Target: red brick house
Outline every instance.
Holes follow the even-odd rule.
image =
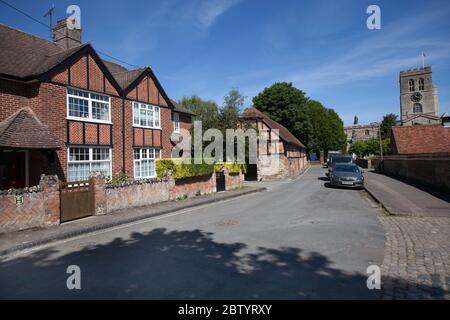
[[[37,185],[41,174],[57,174],[62,181],[86,181],[91,171],[100,171],[109,176],[122,172],[137,179],[155,177],[154,160],[160,157],[170,157],[173,144],[170,137],[178,128],[190,128],[192,112],[170,99],[150,67],[129,70],[118,64],[101,59],[91,44],[81,44],[81,30],[68,30],[65,20],[60,20],[55,28],[54,41],[52,42],[0,24],[0,189],[16,188]]]

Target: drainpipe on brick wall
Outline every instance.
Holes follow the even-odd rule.
[[[122,170],[124,174],[126,173],[125,168],[125,128],[125,99],[126,98],[122,97],[122,163]]]

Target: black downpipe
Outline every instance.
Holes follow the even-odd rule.
[[[122,97],[122,163],[122,171],[124,174],[126,173],[125,168],[125,128],[125,99],[126,98]]]

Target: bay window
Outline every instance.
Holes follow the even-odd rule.
[[[84,181],[89,180],[89,176],[91,172],[99,172],[107,177],[111,176],[111,148],[97,147],[92,148],[84,147],[68,147],[68,176],[67,180],[70,182],[79,181]]]
[[[160,128],[160,108],[152,105],[135,102],[133,102],[133,125],[135,126],[149,128]]]
[[[156,178],[155,160],[160,158],[160,153],[161,153],[160,149],[150,148],[135,148],[134,151],[134,179]]]
[[[67,88],[67,117],[71,119],[76,119],[100,122],[110,122],[111,118],[110,109],[110,97],[108,96],[81,90],[71,88]]]

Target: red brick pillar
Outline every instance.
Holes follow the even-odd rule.
[[[46,225],[52,226],[53,225],[60,225],[60,188],[58,176],[54,175],[42,175],[40,181],[40,187],[44,195],[44,207],[46,218]]]
[[[103,215],[108,213],[107,210],[107,203],[106,184],[106,180],[104,176],[100,174],[101,175],[94,175],[90,178],[90,182],[92,185],[94,198],[95,214],[96,215]]]

